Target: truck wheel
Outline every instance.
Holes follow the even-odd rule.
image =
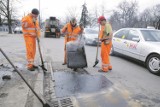
[[[76,71],[77,69],[78,68],[74,68],[73,71]]]
[[[48,37],[48,34],[45,32],[44,36],[45,38]]]

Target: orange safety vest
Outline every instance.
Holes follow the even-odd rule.
[[[79,26],[75,26],[74,29],[71,24],[72,23],[69,23],[67,24],[63,27],[62,32],[63,33],[67,32],[66,36],[65,37],[65,43],[71,41],[73,41],[77,39],[79,33],[82,31],[80,27]]]
[[[30,15],[32,14],[28,14],[28,15],[22,18],[22,29],[24,36],[31,36],[35,35],[39,37],[40,37],[40,29],[38,21],[36,19],[36,26],[34,25],[32,16]]]

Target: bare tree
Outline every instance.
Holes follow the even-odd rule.
[[[97,19],[94,14],[90,13],[89,12],[88,22],[89,20],[89,25],[90,27],[94,27],[97,26]]]
[[[2,19],[0,14],[0,27],[2,24]]]
[[[114,30],[118,30],[118,29],[122,28],[123,24],[123,20],[121,20],[121,14],[119,12],[115,11],[113,11],[113,13],[110,18],[109,20]]]
[[[146,28],[148,26],[153,26],[158,29],[158,26],[160,26],[160,4],[158,4],[150,8],[145,9],[142,13],[139,13],[138,8],[138,3],[136,1],[128,2],[126,0],[122,2],[121,2],[118,6],[116,10],[113,10],[113,13],[110,18],[110,21],[114,30],[117,30],[124,27],[141,27]]]
[[[104,5],[101,5],[101,8],[97,8],[97,4],[93,9],[89,11],[89,16],[88,14],[89,18],[89,26],[92,27],[97,27],[98,25],[97,21],[99,16],[102,15],[104,15],[106,11],[105,10]],[[100,7],[100,6],[99,5],[99,7]]]
[[[65,14],[65,17],[62,19],[65,21],[61,22],[65,24],[68,23],[71,19],[71,18],[75,17],[75,18],[79,17],[79,15],[78,17],[79,13],[77,9],[77,7],[71,7],[69,8],[68,8]]]
[[[66,14],[64,18],[63,17],[63,22],[61,22],[65,24],[69,22],[70,22],[70,21],[72,17],[67,14]]]
[[[89,14],[88,17],[89,21],[89,25],[90,27],[94,27],[97,26],[97,21],[99,14],[100,14],[98,9],[96,5],[93,9],[94,10],[91,10],[87,13]]]
[[[158,5],[153,6],[153,16],[156,18],[154,19],[158,19],[159,21],[160,17],[160,4],[156,4]]]
[[[93,15],[94,14],[96,19],[98,19],[99,14],[97,6],[96,5],[93,11],[94,11]]]
[[[160,30],[160,19],[159,19],[156,24],[156,29]]]
[[[100,14],[104,16],[105,14],[106,8],[105,10],[104,2],[101,6]]]
[[[138,3],[136,1],[128,2],[125,0],[119,4],[117,8],[117,10],[113,10],[113,13],[110,18],[110,21],[113,27],[113,29],[117,30],[124,27],[137,27],[137,22],[138,18],[137,17],[138,7]]]
[[[141,13],[139,23],[141,24],[138,26],[143,27],[152,26],[157,27],[158,22],[160,19],[160,4],[158,4],[150,8],[145,9],[145,10]]]
[[[158,5],[153,6],[152,11],[153,9],[153,18],[154,22],[153,20],[153,26],[158,29],[160,25],[160,4],[156,4]]]
[[[12,27],[11,29],[12,23],[12,21],[14,20],[12,20],[15,14],[13,13],[15,12],[14,3],[17,1],[13,0],[0,0],[0,5],[1,3],[0,8],[0,15],[7,19],[8,25],[9,33],[12,33]]]
[[[100,6],[99,10],[98,11],[98,16],[102,15],[103,16],[108,16],[112,11],[113,10],[108,10],[106,7],[110,4],[105,5],[107,4],[103,1],[101,5]]]
[[[139,27],[144,27],[145,28],[149,25],[151,25],[152,19],[151,13],[152,13],[150,9],[146,9],[140,14],[139,25],[140,23]]]
[[[74,17],[76,18],[79,17],[79,13],[77,7],[71,7],[69,8],[68,9],[68,13],[67,11],[66,15],[69,20]]]
[[[121,15],[121,19],[122,17],[124,27],[134,27],[135,22],[134,21],[135,17],[136,19],[137,14],[136,14],[138,9],[138,5],[136,1],[128,2],[126,0],[124,1],[123,2],[119,4],[118,9],[119,7],[119,12]]]

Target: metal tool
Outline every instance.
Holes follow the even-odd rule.
[[[98,58],[98,54],[99,42],[100,30],[100,26],[99,24],[99,28],[98,39],[97,48],[96,53],[95,64],[92,66],[95,67],[99,62]]]

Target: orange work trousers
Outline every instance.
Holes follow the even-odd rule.
[[[24,38],[26,46],[26,51],[27,63],[28,61],[27,67],[29,68],[33,66],[35,57],[36,49],[36,38],[31,36],[27,36],[29,35],[25,36],[24,37]]]
[[[107,72],[110,66],[110,70],[112,66],[111,66],[110,62],[110,58],[109,58],[112,45],[112,42],[111,42],[108,44],[104,44],[104,42],[102,42],[101,47],[101,54],[102,64],[102,68],[101,69],[105,72]]]

